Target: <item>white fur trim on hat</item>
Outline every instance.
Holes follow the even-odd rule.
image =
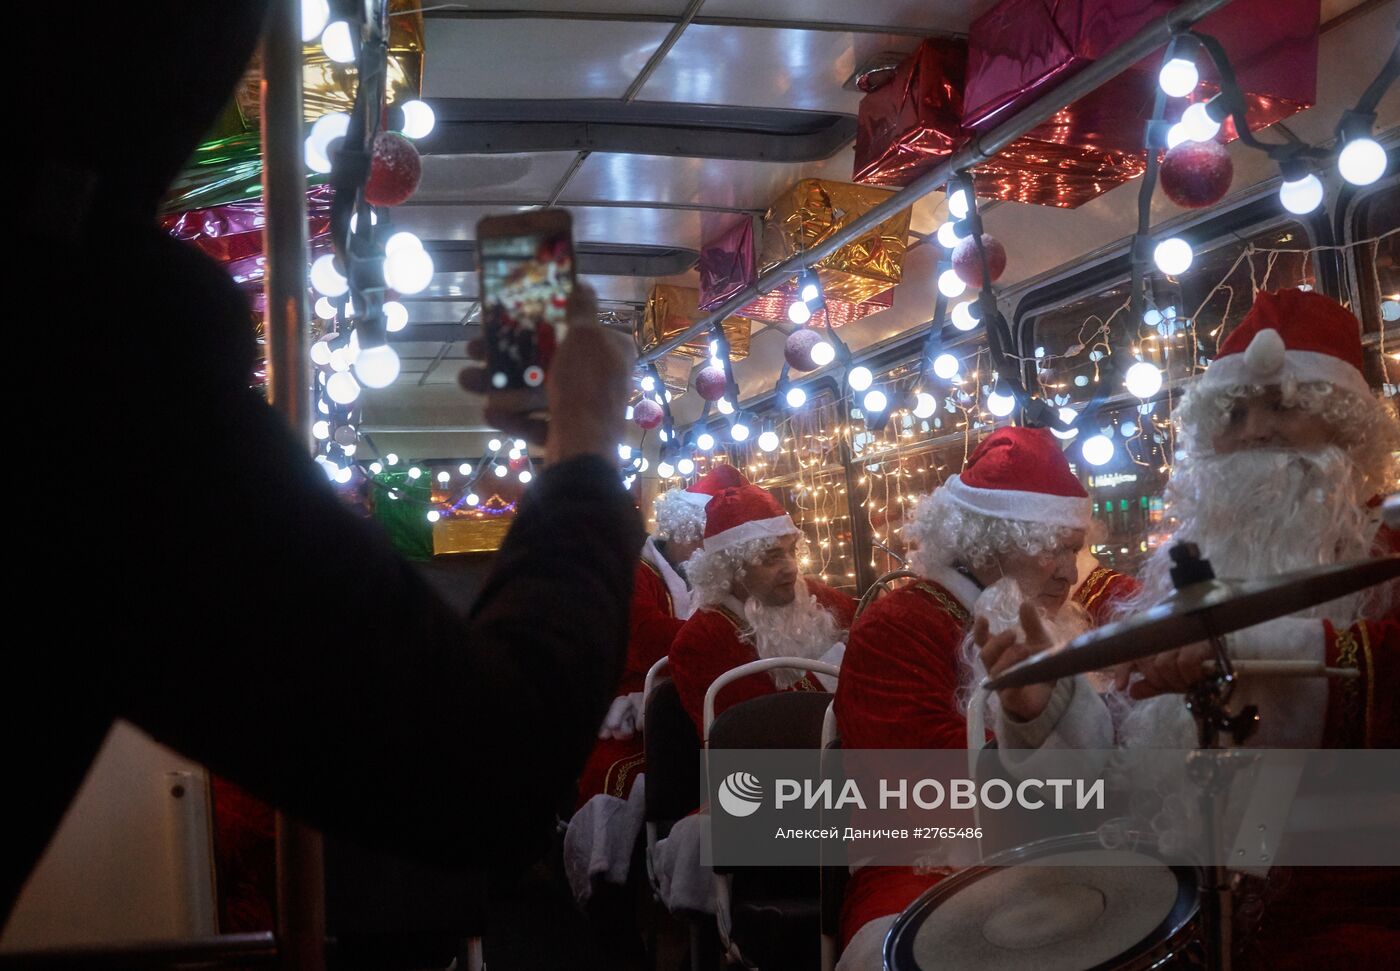
[[[751,540],[760,539],[775,539],[799,533],[790,516],[786,514],[778,517],[744,522],[704,539],[703,549],[708,553],[726,549]]]
[[[1009,519],[1086,530],[1092,522],[1090,498],[1067,497],[1017,490],[988,489],[969,486],[962,482],[960,475],[955,474],[942,486],[950,499],[965,510],[999,519]]]
[[[1204,387],[1213,388],[1258,385],[1277,385],[1289,381],[1296,383],[1320,382],[1369,398],[1371,392],[1362,373],[1349,363],[1333,355],[1313,351],[1283,350],[1283,343],[1276,330],[1265,329],[1258,332],[1244,352],[1218,358],[1210,364],[1200,380]]]

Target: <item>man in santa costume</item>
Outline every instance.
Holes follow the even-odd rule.
[[[597,878],[619,885],[626,883],[634,845],[645,818],[641,787],[636,785],[645,773],[643,691],[646,673],[659,659],[666,656],[676,633],[692,613],[691,592],[684,576],[684,563],[701,545],[705,523],[705,506],[718,491],[744,484],[745,480],[734,466],[719,465],[686,489],[672,489],[658,496],[653,505],[656,528],[645,541],[635,573],[630,612],[630,635],[626,660],[614,700],[600,728],[598,741],[583,769],[578,786],[578,803],[564,839],[564,863],[575,897],[582,903],[590,898]]]
[[[1051,433],[1043,429],[1007,427],[990,434],[972,453],[964,470],[920,502],[904,531],[905,540],[915,546],[908,564],[920,579],[871,603],[852,629],[834,702],[842,744],[847,749],[899,748],[903,749],[966,748],[968,741],[965,696],[982,671],[969,636],[974,617],[985,617],[999,628],[1011,623],[1023,602],[1044,617],[1046,625],[1065,637],[1087,630],[1115,599],[1134,592],[1133,580],[1094,564],[1089,577],[1079,576],[1079,560],[1092,522],[1090,500]],[[853,874],[843,902],[841,969],[879,968],[883,938],[895,916],[951,870],[950,865],[928,868],[864,867]]]
[[[678,632],[670,650],[670,669],[682,703],[703,736],[703,699],[711,683],[724,672],[760,658],[795,657],[839,664],[855,607],[855,599],[799,573],[799,562],[804,536],[786,512],[766,490],[748,483],[721,491],[707,504],[704,543],[685,565],[693,589],[697,610]],[[715,713],[740,702],[781,690],[829,690],[824,678],[799,671],[776,670],[744,678],[726,687],[716,700]]]
[[[1255,578],[1397,550],[1396,534],[1380,524],[1380,497],[1396,489],[1400,426],[1391,407],[1370,391],[1364,378],[1359,323],[1351,313],[1320,293],[1290,289],[1257,295],[1251,311],[1221,345],[1219,356],[1188,390],[1175,413],[1185,454],[1174,469],[1165,498],[1174,541],[1194,542],[1220,577]],[[1230,706],[1259,705],[1262,725],[1247,744],[1264,747],[1400,747],[1400,616],[1392,583],[1229,635],[1227,646],[1233,658],[1311,660],[1359,671],[1354,679],[1241,677]],[[1162,749],[1194,746],[1194,726],[1179,694],[1203,677],[1210,646],[1197,644],[1144,659],[1119,676],[1128,696],[1123,704],[1107,705],[1080,678],[1001,692],[998,737],[1007,749],[1031,749],[1046,745],[1104,749],[1116,743]],[[1316,967],[1334,962],[1357,963],[1400,951],[1400,913],[1396,891],[1371,885],[1390,874],[1311,868],[1294,872],[1292,889],[1268,907],[1256,940],[1260,967]],[[1014,632],[982,637],[981,658],[994,674],[1061,638],[1036,629],[1032,618],[1021,638]],[[1145,564],[1138,607],[1157,602],[1171,593],[1169,541]]]
[[[790,657],[840,664],[847,632],[854,614],[856,600],[798,572],[805,537],[768,491],[746,483],[720,492],[707,505],[704,543],[685,565],[697,609],[677,634],[670,653],[670,671],[683,706],[703,738],[703,700],[712,682],[726,671],[761,658]],[[701,861],[707,818],[702,812],[681,820],[657,846],[654,861],[663,902],[672,910],[715,911],[713,874]],[[835,684],[826,675],[782,669],[746,677],[727,686],[716,699],[715,715],[736,704],[779,691],[829,691]]]

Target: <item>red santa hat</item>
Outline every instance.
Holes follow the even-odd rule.
[[[773,497],[764,489],[746,482],[742,486],[725,488],[717,493],[707,506],[703,548],[707,554],[730,548],[751,540],[764,539],[776,539],[799,532],[790,517]]]
[[[748,484],[747,478],[734,466],[727,464],[717,465],[706,474],[680,493],[680,497],[704,509],[713,497],[725,489],[741,487]]]
[[[1364,376],[1359,322],[1355,316],[1332,299],[1312,291],[1291,288],[1273,292],[1257,292],[1252,308],[1221,344],[1219,353],[1200,380],[1202,387],[1220,389],[1237,386],[1322,382],[1365,397],[1371,395]]]
[[[1021,520],[1052,526],[1087,529],[1091,522],[1091,504],[1086,490],[1072,472],[1058,444],[1048,430],[1006,426],[994,432],[977,446],[961,473],[953,475],[942,487],[948,499],[967,511],[999,519]]]

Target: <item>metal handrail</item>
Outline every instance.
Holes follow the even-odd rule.
[[[268,965],[277,962],[278,952],[276,940],[271,932],[228,934],[199,938],[29,950],[0,953],[0,969],[33,969],[62,968],[68,971],[171,971],[182,968],[220,968]]]
[[[888,590],[890,582],[902,578],[918,579],[919,575],[914,571],[907,569],[899,569],[885,574],[877,578],[858,603],[853,620],[858,619],[866,608],[883,592]]]

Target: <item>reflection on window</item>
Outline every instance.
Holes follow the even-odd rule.
[[[1353,238],[1358,241],[1352,255],[1356,262],[1358,290],[1356,311],[1361,318],[1366,339],[1365,353],[1367,379],[1374,386],[1393,396],[1400,381],[1400,184],[1393,180],[1372,190],[1357,206]]]

